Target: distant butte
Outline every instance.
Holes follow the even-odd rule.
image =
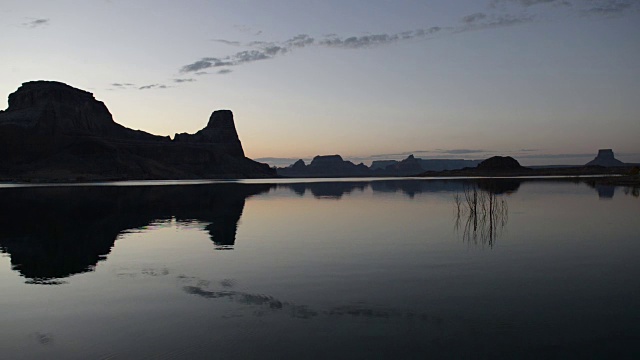
[[[219,110],[213,112],[206,127],[194,134],[176,134],[174,140],[142,131],[129,129],[115,122],[106,106],[90,93],[59,82],[49,81],[34,81],[25,83],[15,92],[9,95],[8,108],[0,114],[0,179],[22,181],[68,181],[91,180],[232,178],[262,178],[275,176],[275,172],[267,165],[246,158],[234,124],[233,113],[229,110]]]
[[[615,159],[614,153],[612,149],[600,149],[596,157],[591,161],[586,164],[586,166],[602,166],[606,167],[625,166],[626,164],[619,160]]]
[[[481,171],[507,171],[522,170],[524,169],[517,160],[509,156],[493,156],[483,161],[478,164],[477,169]]]

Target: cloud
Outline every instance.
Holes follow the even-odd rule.
[[[197,72],[201,70],[206,69],[213,66],[214,63],[210,61],[204,60],[200,60],[190,64],[186,65],[182,67],[180,71],[184,73],[185,72]]]
[[[196,81],[196,79],[190,78],[177,78],[172,80],[176,83],[178,83],[192,82]]]
[[[566,3],[566,1],[554,0],[494,0],[490,2],[490,7],[495,7],[498,5],[506,4],[511,3],[518,4],[524,7],[528,7],[540,4],[557,3]]]
[[[258,61],[271,59],[279,55],[283,55],[296,49],[313,46],[353,49],[378,46],[403,40],[408,40],[418,38],[424,38],[443,30],[439,27],[431,27],[429,28],[421,29],[394,34],[381,34],[345,37],[341,37],[334,35],[328,35],[321,39],[316,39],[306,34],[300,34],[281,42],[273,42],[255,41],[242,45],[254,49],[241,51],[224,57],[205,57],[192,63],[182,66],[179,72],[184,73],[197,72],[211,68],[221,67],[236,66],[253,62]],[[235,45],[235,41],[217,39],[216,41]]]
[[[602,1],[584,10],[585,13],[595,15],[616,15],[624,13],[632,8],[632,1],[608,0],[610,1]]]
[[[473,14],[463,18],[465,25],[462,27],[455,30],[454,32],[459,33],[470,31],[514,26],[535,21],[535,16],[530,14],[525,14],[511,15],[507,14],[482,17],[477,17],[478,14]]]
[[[429,28],[421,29],[410,31],[406,31],[394,34],[379,34],[359,36],[343,37],[332,35],[318,41],[317,43],[319,46],[343,48],[354,49],[365,48],[383,45],[400,41],[405,41],[420,38],[424,38],[442,31],[442,27],[431,27]],[[313,44],[313,39],[311,38],[307,38],[305,44]]]
[[[188,73],[203,74],[203,70],[222,67],[234,67],[258,61],[267,60],[310,46],[343,49],[360,49],[384,46],[394,43],[428,39],[474,31],[515,26],[530,23],[538,20],[545,21],[551,18],[582,15],[603,16],[620,15],[637,7],[640,1],[634,0],[488,0],[490,11],[472,13],[462,17],[462,24],[452,24],[448,26],[433,26],[393,33],[385,33],[345,36],[330,34],[318,37],[314,37],[308,34],[300,34],[282,41],[251,41],[246,43],[225,39],[214,39],[213,41],[229,45],[243,47],[248,49],[223,56],[211,57],[204,57],[181,67],[179,71],[184,74]],[[256,32],[245,26],[235,26],[239,31],[256,35],[262,32]],[[555,11],[554,16],[548,17],[548,11]],[[560,12],[555,10],[560,7],[564,9]]]
[[[250,55],[250,51],[242,51],[232,56],[228,56],[224,60],[212,57],[206,57],[191,64],[186,65],[181,68],[180,72],[184,73],[193,72],[199,72],[199,71],[214,67],[238,65],[232,61],[238,62],[244,59],[245,62]]]
[[[220,63],[224,65],[215,65],[218,66],[224,66],[237,65],[245,63],[269,59],[274,55],[267,52],[266,48],[264,51],[253,50],[243,51],[237,53],[232,57],[233,62],[226,61]]]
[[[468,15],[462,18],[462,21],[466,23],[473,23],[480,20],[484,19],[488,16],[486,14],[482,13],[473,13],[475,14]]]
[[[232,70],[228,69],[222,69],[217,72],[219,74],[228,74],[232,72]]]
[[[485,153],[490,151],[479,149],[457,149],[443,150],[440,149],[436,150],[440,153],[447,154],[468,154]]]
[[[229,45],[238,46],[242,44],[238,41],[232,41],[221,39],[213,39],[212,41],[221,43]]]
[[[523,155],[519,155],[518,158],[527,159],[554,159],[577,158],[593,158],[597,155],[594,153],[583,153],[581,154],[541,154]]]
[[[29,19],[31,20],[22,24],[24,27],[34,28],[51,24],[50,23],[50,19],[46,18],[40,18],[36,19]]]
[[[138,87],[134,84],[130,83],[121,83],[115,82],[117,83],[112,83],[110,84],[112,88],[108,89],[109,90],[122,90],[135,88]]]
[[[418,150],[396,153],[378,154],[370,156],[369,159],[381,159],[390,158],[405,157],[410,155],[419,156],[425,156],[434,158],[443,156],[441,154],[450,155],[479,154],[490,153],[494,151],[479,149],[435,149],[433,150]]]
[[[498,8],[505,9],[507,5],[514,4],[526,8],[538,5],[549,5],[571,7],[584,14],[597,15],[602,15],[606,16],[611,15],[618,15],[630,10],[639,3],[633,0],[492,0],[490,3],[490,8]]]
[[[159,89],[163,89],[167,88],[167,86],[163,84],[152,84],[148,85],[142,86],[137,89],[141,90],[154,89],[154,88]]]

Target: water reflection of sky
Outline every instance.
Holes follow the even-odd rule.
[[[550,346],[559,354],[625,354],[637,338],[638,266],[638,199],[617,188],[609,201],[600,201],[597,189],[581,183],[506,181],[502,183],[446,181],[393,181],[293,184],[203,184],[183,186],[73,187],[2,189],[0,246],[5,254],[0,260],[0,284],[2,292],[0,324],[0,344],[8,355],[69,357],[69,343],[79,357],[124,356],[204,356],[209,350],[230,357],[252,357],[272,350],[273,343],[284,344],[273,354],[329,355],[338,353],[356,355],[392,354],[400,343],[403,347],[396,357],[425,352],[462,357],[481,351],[485,356],[535,354],[543,356]],[[453,196],[471,185],[508,205],[508,221],[491,244],[471,241],[455,230],[456,213]]]

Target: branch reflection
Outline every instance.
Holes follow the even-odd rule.
[[[454,228],[459,233],[462,228],[462,237],[463,241],[469,243],[487,245],[492,248],[497,239],[501,234],[508,221],[508,205],[506,201],[502,196],[498,196],[501,192],[496,190],[494,183],[465,183],[462,192],[457,192],[453,195],[456,214],[456,218]]]

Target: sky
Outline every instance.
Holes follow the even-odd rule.
[[[28,80],[56,80],[87,91],[106,104],[118,124],[163,136],[203,129],[214,109],[231,109],[246,155],[279,166],[325,154],[338,154],[355,162],[415,157],[481,159],[495,155],[511,155],[526,165],[555,164],[582,164],[592,159],[600,148],[613,148],[619,160],[640,163],[640,0],[239,0],[233,1],[3,0],[0,9],[1,52],[0,61],[0,109],[7,108],[7,96]]]

